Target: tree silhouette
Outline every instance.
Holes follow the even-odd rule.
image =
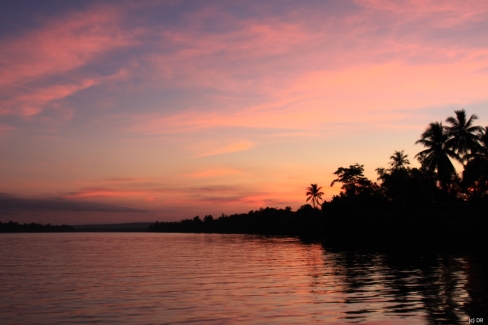
[[[473,159],[483,159],[488,160],[488,126],[484,127],[486,128],[481,127],[477,135],[478,136],[479,144],[473,152],[469,155],[468,160]]]
[[[466,117],[466,113],[464,109],[455,111],[456,117],[448,117],[445,121],[451,125],[445,127],[447,133],[450,138],[447,141],[447,147],[453,150],[457,155],[456,159],[460,161],[464,166],[468,158],[478,147],[479,143],[478,133],[482,132],[482,128],[478,126],[474,126],[473,123],[478,117],[473,114],[468,120]]]
[[[421,135],[421,139],[416,141],[415,144],[420,144],[428,148],[420,152],[415,156],[419,159],[423,169],[432,173],[437,172],[437,176],[442,188],[447,189],[449,184],[451,184],[456,175],[455,169],[449,157],[459,159],[458,155],[453,150],[449,148],[447,143],[449,139],[449,135],[444,127],[443,127],[441,122],[436,122],[434,123],[430,123],[425,132]]]
[[[468,155],[467,163],[465,166],[463,173],[463,182],[466,190],[467,187],[469,193],[475,196],[480,196],[488,192],[488,127],[484,128],[480,128],[478,135],[479,139],[479,144],[474,151]]]
[[[407,159],[408,155],[405,155],[403,150],[401,151],[395,151],[393,155],[389,158],[393,161],[389,162],[389,166],[390,165],[392,170],[398,170],[407,168],[405,166],[410,164],[409,160]]]
[[[315,209],[317,203],[317,205],[320,205],[320,200],[323,200],[321,196],[325,193],[321,192],[320,191],[322,187],[318,187],[318,185],[316,184],[311,184],[311,186],[306,188],[307,192],[306,191],[307,198],[306,202],[311,201],[312,204]]]
[[[360,165],[357,163],[354,165],[350,165],[349,168],[340,167],[333,174],[339,177],[331,182],[331,187],[337,182],[344,184],[340,189],[344,190],[346,195],[357,195],[361,193],[366,189],[371,189],[372,185],[371,181],[366,178],[363,173],[364,171],[364,165]]]
[[[379,168],[375,169],[378,174],[378,180],[382,180],[381,187],[383,195],[392,203],[398,206],[406,207],[408,205],[410,209],[416,205],[431,202],[435,193],[437,188],[436,181],[433,174],[414,168],[405,167],[405,168],[392,169]]]

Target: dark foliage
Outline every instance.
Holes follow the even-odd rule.
[[[348,167],[339,167],[333,174],[337,177],[331,184],[341,183],[341,193],[322,203],[321,210],[316,208],[323,193],[316,183],[306,189],[307,202],[311,201],[314,206],[307,204],[294,213],[289,206],[285,209],[267,208],[229,216],[223,215],[215,220],[212,216],[196,217],[178,222],[157,222],[149,227],[149,231],[182,232],[239,233],[275,235],[323,236],[348,241],[370,242],[379,241],[417,241],[422,242],[471,238],[482,238],[486,232],[488,224],[488,142],[487,129],[473,125],[476,115],[466,118],[466,112],[455,111],[456,117],[447,118],[448,127],[432,122],[416,143],[424,145],[425,149],[416,155],[421,164],[421,168],[410,168],[408,157],[403,151],[395,151],[390,158],[389,169],[377,168],[379,185],[364,176],[364,166],[357,163]],[[465,163],[462,180],[456,173],[451,158]]]
[[[229,215],[223,215],[216,219],[211,216],[205,216],[203,221],[197,216],[192,219],[186,219],[179,222],[157,222],[149,227],[149,231],[172,232],[191,232],[222,233],[238,233],[276,235],[320,235],[323,229],[323,218],[320,210],[307,204],[303,206],[298,210],[294,212],[288,207],[284,209],[268,208],[251,211],[248,213]]]
[[[16,222],[9,221],[8,223],[4,223],[0,222],[0,233],[5,233],[28,232],[75,232],[75,227],[66,225],[56,225],[46,224],[46,225],[34,223],[26,224],[28,223],[20,224]]]

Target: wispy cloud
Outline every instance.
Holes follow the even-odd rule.
[[[20,211],[36,211],[40,212],[49,211],[78,211],[101,212],[123,213],[134,212],[147,212],[147,210],[141,209],[137,209],[121,206],[102,203],[93,202],[77,201],[67,200],[63,198],[22,198],[0,192],[0,214],[13,214]]]
[[[136,185],[143,184],[141,185],[157,184],[166,179],[167,178],[161,177],[120,177],[116,178],[112,178],[104,179],[99,182],[104,183],[113,184],[130,185]]]
[[[121,16],[120,11],[113,7],[107,7],[99,6],[88,11],[69,15],[63,19],[55,20],[46,24],[44,28],[28,33],[20,38],[4,41],[2,45],[3,50],[0,59],[3,63],[8,63],[1,68],[0,86],[17,85],[36,80],[41,77],[69,71],[84,65],[99,55],[117,47],[126,46],[132,43],[126,34],[122,33],[119,27]]]
[[[0,135],[2,135],[9,131],[15,130],[17,128],[9,126],[0,124]]]
[[[16,97],[12,97],[4,101],[0,101],[2,105],[2,109],[0,109],[0,115],[20,115],[26,117],[37,115],[42,112],[47,104],[56,100],[62,99],[73,94],[78,91],[85,89],[96,84],[95,80],[89,80],[84,80],[76,84],[53,85],[46,88],[41,88],[20,94]]]
[[[481,19],[482,15],[488,12],[488,9],[485,3],[474,0],[468,0],[461,3],[455,0],[447,0],[440,3],[433,0],[409,0],[401,2],[394,2],[386,0],[355,0],[356,3],[366,8],[378,11],[385,11],[403,15],[408,13],[411,18],[411,14],[426,15],[444,13],[448,15],[435,17],[440,21],[457,16],[458,19],[456,24],[463,23],[465,19],[472,21],[477,19]],[[450,21],[454,23],[454,20]]]
[[[122,17],[121,11],[116,8],[104,6],[97,6],[84,12],[72,13],[66,17],[48,22],[39,30],[28,32],[18,38],[5,39],[1,41],[0,45],[3,49],[0,54],[0,94],[3,98],[1,104],[0,115],[13,115],[32,116],[40,113],[48,103],[64,98],[96,84],[105,78],[95,73],[87,78],[86,73],[77,73],[76,70],[92,62],[96,58],[118,48],[126,47],[134,44],[133,33],[120,28]]]
[[[167,190],[155,189],[135,190],[137,189],[129,190],[118,189],[108,188],[85,188],[75,192],[71,192],[64,198],[71,199],[80,198],[103,197],[115,198],[122,197],[132,197],[145,196],[157,194],[161,194],[167,192]]]
[[[482,45],[480,33],[469,33],[468,30],[480,28],[474,25],[488,10],[478,3],[469,2],[465,8],[453,1],[448,1],[437,7],[434,2],[407,1],[405,6],[383,1],[356,1],[358,6],[341,17],[314,15],[305,6],[289,9],[294,13],[278,17],[272,16],[256,19],[240,19],[214,8],[190,14],[186,17],[188,24],[181,28],[162,33],[161,52],[147,57],[147,64],[153,68],[147,77],[163,87],[176,87],[190,92],[200,89],[212,90],[213,95],[205,95],[204,101],[214,109],[181,108],[176,112],[157,113],[122,116],[130,124],[128,131],[146,134],[165,134],[195,132],[207,129],[227,127],[297,129],[315,132],[323,128],[324,123],[360,122],[364,125],[375,122],[368,113],[379,108],[386,112],[393,107],[417,109],[433,105],[445,105],[487,98],[481,88],[487,81],[487,76],[476,72],[487,66],[488,49]],[[218,18],[223,20],[229,28],[212,33],[198,27]],[[447,25],[460,13],[464,16],[459,28]],[[468,46],[464,42],[473,34],[479,39]],[[445,33],[445,28],[454,28],[457,32],[453,34]],[[259,101],[253,102],[249,99],[258,97]],[[404,16],[405,11],[415,13]],[[385,112],[384,120],[391,116]]]
[[[147,1],[135,3],[97,3],[39,19],[35,29],[23,28],[0,39],[0,129],[2,150],[8,151],[0,161],[5,176],[0,191],[16,191],[28,195],[51,193],[67,202],[98,201],[111,205],[150,207],[187,217],[188,211],[236,211],[270,205],[290,205],[295,208],[304,203],[304,188],[307,182],[330,183],[335,168],[356,162],[379,165],[390,156],[386,151],[412,146],[431,118],[446,109],[480,107],[477,113],[481,118],[488,96],[485,88],[488,83],[488,7],[484,1],[379,0],[290,2],[272,1],[192,3]],[[327,189],[327,197],[337,193],[338,187]],[[434,114],[422,114],[433,108],[440,109]]]

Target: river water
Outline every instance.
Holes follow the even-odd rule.
[[[142,233],[51,233],[47,234],[0,234],[0,324],[303,324],[326,323],[337,324],[352,323],[375,324],[468,324],[470,319],[479,321],[488,309],[487,259],[483,254],[454,251],[340,249],[317,243],[306,243],[296,238],[271,238],[242,235]]]

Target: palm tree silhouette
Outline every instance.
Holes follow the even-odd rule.
[[[318,187],[318,185],[316,184],[311,184],[311,186],[306,188],[307,192],[306,191],[307,198],[306,202],[308,202],[310,200],[314,208],[316,207],[316,203],[318,205],[320,205],[320,200],[323,200],[321,196],[325,193],[321,192],[320,191],[322,187]]]
[[[430,123],[429,126],[421,136],[421,139],[416,141],[415,144],[420,144],[428,148],[418,153],[415,157],[417,157],[421,163],[423,169],[429,172],[437,172],[437,177],[441,184],[441,187],[446,188],[452,181],[456,173],[455,169],[449,157],[459,159],[458,155],[453,150],[448,147],[447,143],[450,138],[447,130],[443,127],[442,122],[436,122],[434,123]]]
[[[478,134],[479,140],[479,146],[475,149],[473,153],[467,155],[468,157],[463,173],[463,184],[468,187],[468,191],[472,194],[477,195],[482,195],[488,191],[488,126],[480,130]]]
[[[453,150],[457,154],[457,158],[464,166],[468,159],[469,155],[473,153],[478,147],[479,143],[478,133],[482,132],[482,128],[478,126],[473,126],[473,122],[479,117],[473,114],[468,120],[466,117],[466,113],[464,109],[455,111],[456,116],[447,118],[445,121],[451,125],[445,127],[447,133],[450,138],[447,142],[447,147]]]
[[[370,192],[375,184],[372,184],[370,180],[365,177],[363,173],[364,171],[364,165],[360,165],[357,163],[348,167],[340,167],[333,174],[338,176],[338,178],[332,181],[330,186],[332,187],[334,184],[338,182],[343,184],[341,188],[344,192],[345,195],[352,196],[358,195],[362,193]]]
[[[478,132],[479,145],[474,151],[474,152],[471,156],[476,159],[477,158],[481,159],[488,160],[488,126],[484,127],[486,128],[481,127],[479,133]]]
[[[388,164],[390,165],[392,170],[396,170],[405,169],[405,165],[409,165],[410,163],[408,159],[407,160],[408,155],[405,155],[403,150],[401,151],[395,151],[393,155],[389,157],[392,161]]]

